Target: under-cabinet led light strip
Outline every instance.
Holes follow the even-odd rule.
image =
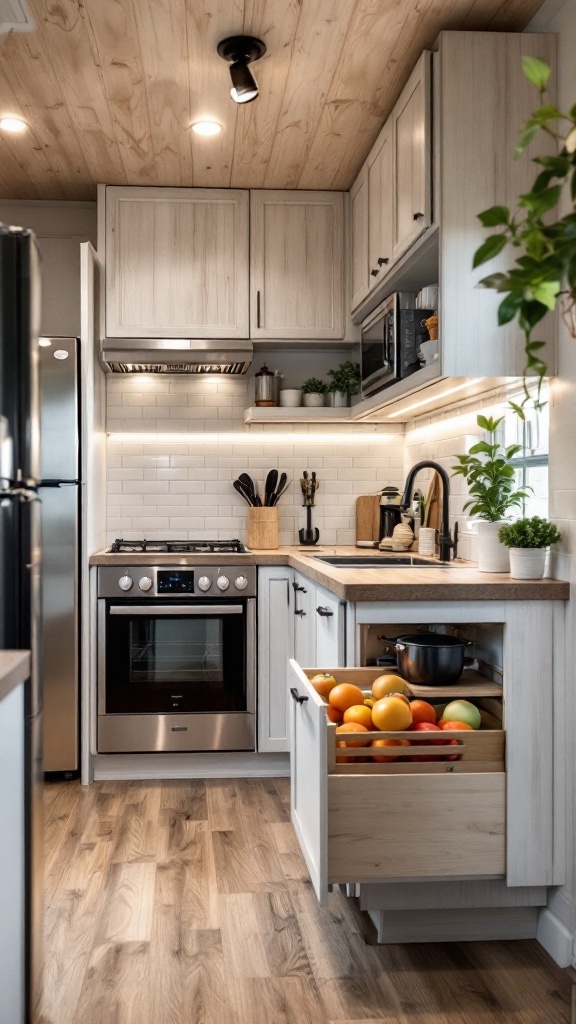
[[[108,432],[108,436],[112,442],[139,444],[171,444],[208,445],[212,444],[233,446],[244,445],[273,444],[279,446],[287,444],[328,445],[366,445],[398,443],[399,433],[384,432],[380,429],[374,432],[326,433],[251,432],[247,433],[235,432],[217,433],[197,432],[193,433],[131,432]]]
[[[486,379],[482,377],[476,378],[472,381],[467,381],[454,387],[435,394],[435,395],[404,407],[388,415],[389,419],[402,415],[415,409],[420,408],[447,397],[460,391],[473,386]]]

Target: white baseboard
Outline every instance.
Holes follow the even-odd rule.
[[[127,754],[101,754],[94,757],[94,781],[211,778],[285,777],[290,775],[289,754],[269,753],[265,754],[222,752],[218,753]]]
[[[570,966],[572,962],[572,952],[574,940],[574,936],[566,926],[551,910],[545,908],[540,912],[536,937],[538,941],[560,967],[564,968]]]

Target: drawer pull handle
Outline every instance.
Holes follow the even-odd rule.
[[[300,704],[302,704],[308,701],[308,696],[301,696],[295,687],[290,687],[290,693],[294,701]]]
[[[306,614],[305,610],[301,609],[295,609],[294,614],[298,616],[305,616]]]
[[[319,615],[323,617],[330,617],[335,613],[331,610],[323,606],[318,606],[316,610]]]

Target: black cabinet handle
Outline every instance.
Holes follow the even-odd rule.
[[[307,613],[302,609],[295,609],[294,612],[295,615],[300,616],[305,616]]]
[[[290,687],[290,693],[294,701],[300,704],[302,704],[308,701],[308,696],[301,696],[295,687]]]
[[[370,271],[371,275],[372,276],[376,277],[379,273],[379,269],[373,269]]]
[[[424,213],[420,212],[417,212],[413,214],[413,220],[416,221],[419,219],[424,217]]]
[[[295,581],[293,581],[292,585],[295,592],[299,591],[303,593],[307,593],[307,589],[301,586]]]
[[[389,263],[389,258],[384,258],[380,257],[377,262],[379,266],[386,265]]]
[[[333,611],[323,606],[318,606],[316,610],[319,615],[325,617],[330,617],[334,615]]]
[[[261,305],[260,290],[257,290],[256,296],[257,306],[257,325],[256,323],[257,328],[261,328]]]

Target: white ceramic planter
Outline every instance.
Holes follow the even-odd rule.
[[[544,575],[546,559],[546,548],[515,548],[513,547],[509,549],[510,559],[510,573],[512,578],[517,579],[541,579]]]
[[[303,396],[303,406],[310,408],[318,408],[324,406],[324,394],[312,393],[305,393]]]
[[[280,407],[295,408],[300,407],[302,400],[302,394],[300,388],[296,389],[282,389],[279,393],[279,401]]]
[[[501,527],[507,521],[490,522],[478,519],[477,524],[478,548],[478,570],[482,572],[491,572],[506,573],[510,571],[510,564],[509,549],[498,540],[498,533]]]

